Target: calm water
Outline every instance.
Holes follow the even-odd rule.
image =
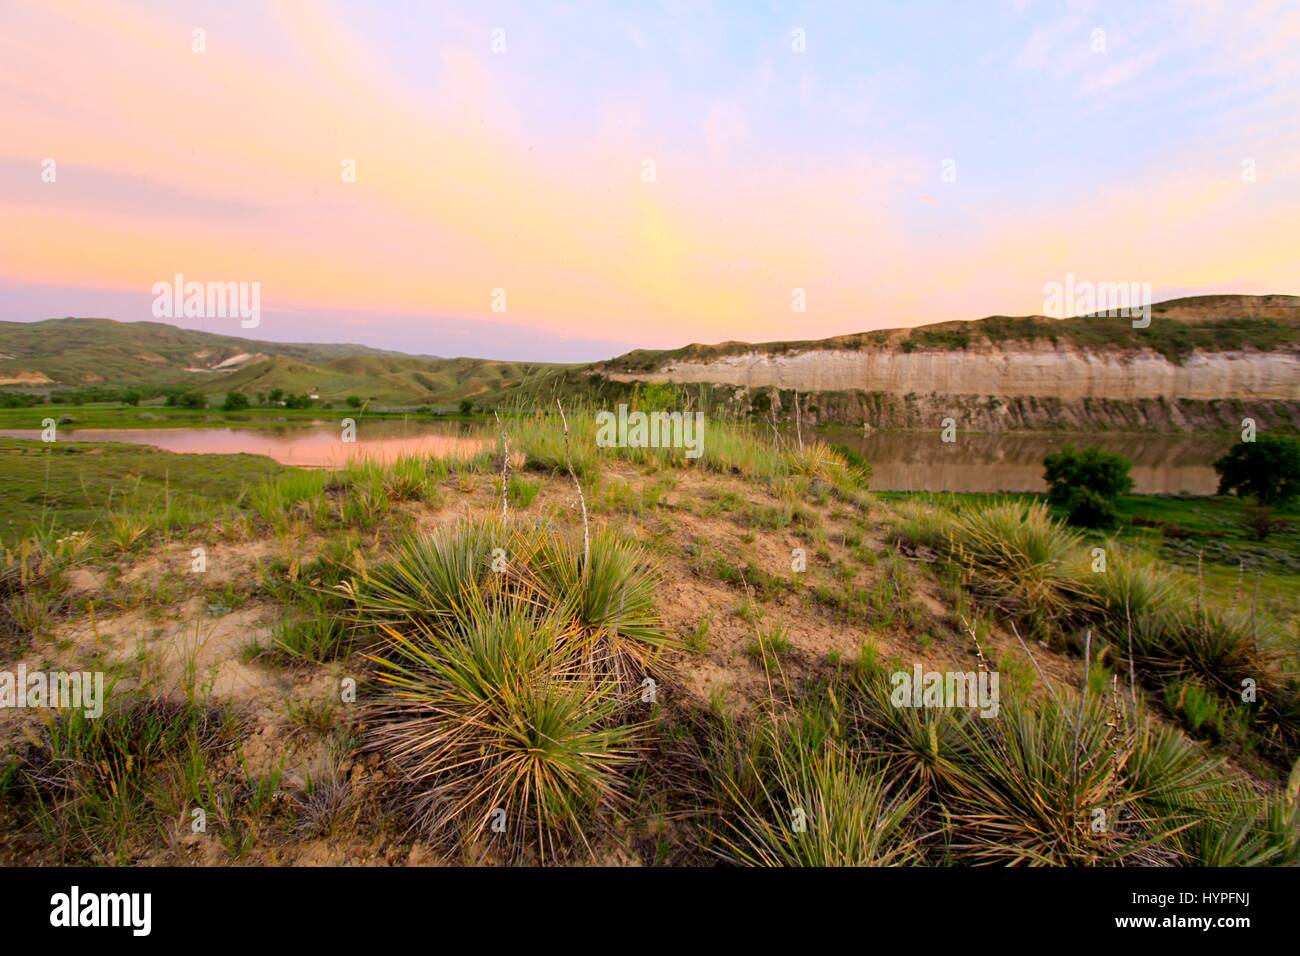
[[[338,467],[355,458],[388,461],[403,455],[470,456],[482,447],[482,440],[469,434],[465,424],[387,420],[359,421],[354,443],[344,443],[339,422],[326,422],[271,428],[76,429],[63,425],[58,431],[59,441],[115,441],[150,445],[171,452],[182,453],[261,454],[283,464],[305,467]],[[40,438],[39,430],[0,430],[0,437]]]
[[[1076,447],[1094,446],[1126,455],[1133,463],[1134,492],[1158,494],[1214,494],[1218,480],[1211,463],[1231,446],[1231,438],[1187,436],[1170,437],[1146,434],[958,434],[956,443],[942,443],[939,432],[827,433],[826,439],[857,449],[873,466],[872,488],[878,490],[915,490],[975,492],[1044,491],[1042,460],[1047,454],[1071,443]]]
[[[878,490],[966,491],[971,492],[1042,491],[1042,457],[1066,444],[1093,445],[1126,455],[1133,463],[1132,475],[1137,493],[1213,494],[1218,482],[1211,463],[1229,447],[1230,438],[1112,434],[958,434],[956,443],[942,443],[939,432],[831,432],[820,436],[860,451],[873,465],[872,487]],[[422,421],[364,420],[358,424],[355,444],[343,443],[338,422],[268,428],[60,429],[60,440],[116,441],[146,444],[177,453],[246,453],[264,455],[284,464],[307,467],[336,467],[355,457],[388,460],[403,454],[470,455],[483,446],[464,424]],[[0,430],[6,437],[39,438],[38,430]]]

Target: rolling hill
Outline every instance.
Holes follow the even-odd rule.
[[[895,427],[926,427],[932,417],[950,413],[977,430],[1057,428],[1216,427],[1249,413],[1290,431],[1300,427],[1300,297],[1216,295],[1169,300],[1152,306],[1150,326],[1135,329],[1130,318],[1007,316],[871,331],[818,340],[753,343],[694,344],[671,350],[637,350],[602,363],[568,365],[411,355],[357,345],[276,343],[182,329],[160,323],[68,318],[28,323],[0,323],[0,388],[37,393],[91,386],[197,389],[214,397],[235,390],[252,396],[275,389],[337,402],[353,394],[383,406],[448,406],[467,398],[479,405],[509,402],[550,404],[556,394],[613,401],[648,382],[713,388],[712,397],[743,413],[789,415],[791,393],[817,394],[812,418]]]
[[[354,394],[379,403],[411,405],[453,404],[467,397],[477,402],[494,402],[520,383],[567,367],[549,364],[410,355],[358,345],[267,342],[184,329],[158,322],[117,322],[109,319],[65,318],[30,322],[0,322],[0,387],[39,392],[94,386],[159,388],[181,386],[217,396],[228,391],[316,393],[324,400],[339,400]]]

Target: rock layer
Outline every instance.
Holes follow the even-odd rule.
[[[612,380],[735,385],[750,389],[775,388],[805,392],[844,391],[878,392],[891,395],[932,394],[1054,398],[1059,400],[1098,399],[1133,401],[1161,399],[1166,401],[1222,399],[1300,401],[1300,350],[1195,352],[1177,364],[1155,351],[1081,350],[1038,342],[1013,342],[958,350],[826,349],[779,353],[753,351],[711,359],[671,361],[658,370],[607,373]]]

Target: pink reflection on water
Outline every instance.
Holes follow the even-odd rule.
[[[248,454],[263,455],[283,464],[301,467],[340,467],[356,459],[389,462],[406,455],[446,458],[468,458],[486,446],[483,439],[462,432],[452,426],[387,422],[375,422],[358,425],[355,443],[343,442],[343,429],[332,425],[274,429],[197,428],[123,429],[60,429],[59,438],[65,441],[120,442],[149,445],[169,452],[195,454]],[[0,430],[0,437],[39,438],[41,432],[30,430]]]

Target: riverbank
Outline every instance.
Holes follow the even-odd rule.
[[[21,462],[29,506],[44,503],[45,531],[11,546],[6,559],[1,670],[105,672],[109,696],[102,724],[58,724],[34,709],[0,710],[0,862],[280,865],[581,860],[652,865],[745,861],[735,848],[742,832],[793,853],[775,828],[792,806],[817,808],[809,828],[828,834],[808,862],[1030,862],[1084,865],[1136,853],[1144,862],[1207,864],[1293,861],[1299,853],[1282,784],[1295,754],[1286,680],[1296,669],[1296,596],[1285,576],[1262,572],[1258,599],[1207,546],[1200,570],[1159,557],[1179,528],[1236,550],[1231,500],[1127,498],[1133,520],[1111,539],[1075,535],[1028,500],[867,492],[864,475],[818,443],[797,452],[720,428],[695,462],[671,451],[595,448],[593,422],[571,416],[569,440],[547,419],[514,423],[504,505],[500,456],[401,462],[328,474],[274,466],[242,480],[251,460],[169,455],[112,443],[92,449],[0,442],[0,475]],[[531,760],[561,760],[595,787],[563,818],[530,816],[531,804],[510,803],[504,837],[480,828],[479,810],[412,831],[421,814],[392,708],[402,706],[382,676],[409,641],[434,641],[439,659],[483,679],[461,686],[527,729],[539,719],[509,676],[517,665],[542,683],[556,666],[574,693],[546,711],[548,740],[582,745],[533,749]],[[890,673],[998,673],[998,718],[888,707]],[[512,744],[454,716],[451,698],[418,718],[458,768],[424,784],[451,795],[489,780]],[[1115,594],[1131,592],[1140,653],[1132,689]],[[1099,834],[1071,806],[1099,795],[1121,810],[1120,825]],[[1245,672],[1262,687],[1259,706],[1242,705],[1213,678],[1221,664],[1231,687]],[[939,839],[932,815],[958,800],[964,809]],[[184,514],[209,486],[221,510]],[[437,669],[419,670],[422,692],[444,694]],[[471,653],[509,649],[507,671]],[[884,856],[854,857],[865,832]],[[439,634],[462,618],[474,641]],[[207,831],[191,830],[192,808],[205,809]],[[794,762],[772,765],[772,741]],[[1076,751],[1083,777],[1063,773]],[[587,546],[591,572],[576,573]],[[1246,845],[1219,839],[1245,831]],[[93,519],[76,535],[72,517]]]

